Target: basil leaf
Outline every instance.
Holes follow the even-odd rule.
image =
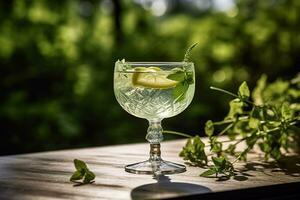
[[[181,71],[177,70],[176,72],[168,75],[167,78],[175,81],[181,82],[185,80],[185,76],[186,76],[184,71],[180,70]]]
[[[212,168],[208,169],[209,170],[203,172],[203,173],[200,174],[201,177],[210,177],[212,175],[216,174],[217,172],[215,168]]]
[[[216,166],[220,167],[223,166],[225,159],[224,157],[212,157],[212,160],[215,165]]]
[[[74,159],[74,163],[75,167],[78,171],[82,171],[87,170],[87,166],[83,161],[76,159]]]
[[[174,89],[173,91],[173,95],[175,98],[175,102],[176,102],[180,101],[184,99],[187,91],[189,87],[189,86],[190,85],[185,82],[180,82],[182,83],[178,83]]]
[[[85,176],[83,182],[84,183],[89,183],[93,180],[95,179],[95,174],[93,172],[89,171],[88,170],[85,174]]]
[[[70,181],[80,180],[83,179],[83,182],[84,184],[89,183],[93,180],[95,179],[95,174],[91,171],[88,168],[84,161],[78,160],[79,159],[74,159],[74,164],[76,169],[77,169],[73,174],[70,179]]]
[[[84,173],[79,172],[81,171],[75,171],[71,177],[70,180],[71,181],[79,180],[83,178],[84,174]]]

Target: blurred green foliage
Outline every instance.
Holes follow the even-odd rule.
[[[112,82],[114,63],[117,59],[125,58],[132,61],[179,61],[183,59],[185,49],[194,42],[200,42],[194,50],[192,57],[197,69],[196,92],[192,105],[182,114],[163,121],[164,128],[201,134],[204,122],[208,119],[218,120],[227,112],[226,107],[228,97],[216,97],[209,89],[210,84],[230,90],[246,80],[252,88],[261,73],[266,73],[271,81],[280,77],[291,78],[299,71],[300,59],[300,1],[265,0],[236,1],[235,7],[223,12],[208,9],[197,15],[181,12],[169,12],[158,18],[140,5],[130,0],[119,1],[102,0],[79,1],[13,0],[15,1],[0,1],[0,103],[1,154],[6,154],[58,149],[144,141],[147,124],[146,120],[138,119],[124,112],[114,98]]]

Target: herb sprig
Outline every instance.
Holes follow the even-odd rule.
[[[222,156],[220,157],[212,157],[212,160],[214,165],[210,167],[207,171],[204,171],[204,172],[200,174],[200,176],[205,177],[210,177],[213,175],[215,175],[215,177],[218,177],[219,175],[227,177],[233,176],[234,174],[234,170],[233,165],[226,157]]]
[[[183,62],[190,62],[190,58],[191,52],[193,49],[198,43],[199,42],[195,43],[188,48],[186,52],[184,57]]]
[[[167,78],[171,80],[177,81],[179,82],[176,86],[173,91],[173,95],[175,98],[175,102],[183,101],[181,100],[185,99],[185,96],[187,91],[190,85],[194,83],[194,77],[193,72],[189,71],[185,68],[184,67],[182,68],[176,68],[173,70],[174,72],[168,75]],[[189,47],[186,52],[184,58],[183,63],[184,61],[185,65],[189,62],[190,62],[190,56],[192,49],[199,43],[195,43]]]
[[[193,77],[193,73],[186,70],[187,69],[181,69],[179,68],[175,70],[175,72],[167,76],[168,79],[174,80],[179,82],[176,86],[173,91],[173,95],[175,98],[175,102],[177,102],[182,101],[185,97],[187,91],[190,85],[194,83]]]
[[[88,168],[85,162],[77,159],[74,159],[74,163],[76,170],[70,178],[70,181],[78,183],[77,181],[83,179],[82,183],[85,184],[92,183],[95,178],[95,174],[91,171]],[[80,181],[79,183],[81,183]]]
[[[205,125],[205,133],[208,137],[212,163],[209,169],[199,175],[204,177],[221,176],[229,177],[234,175],[234,163],[240,160],[246,161],[248,152],[257,144],[265,156],[266,160],[272,158],[278,161],[283,157],[284,153],[290,148],[295,148],[294,142],[300,139],[298,124],[300,120],[300,105],[299,101],[300,95],[300,78],[295,78],[291,81],[285,81],[279,80],[267,85],[265,74],[258,81],[256,88],[252,92],[252,102],[250,98],[251,93],[245,81],[241,84],[236,94],[220,88],[211,87],[212,90],[220,91],[235,98],[229,102],[229,111],[224,120],[215,122],[208,120]],[[204,166],[208,164],[208,156],[204,150],[205,145],[201,140],[199,136],[189,138],[179,155],[185,160],[189,161],[192,165],[200,166]],[[218,137],[226,133],[232,142],[228,147],[224,148]],[[236,150],[237,145],[242,142],[246,142],[246,148],[241,151]],[[229,161],[228,156],[232,156],[237,158],[232,162]],[[217,132],[222,127],[221,131]],[[298,148],[300,145],[298,141]]]
[[[204,150],[205,146],[204,142],[202,142],[201,138],[197,135],[194,137],[189,138],[186,144],[183,148],[179,155],[181,158],[182,156],[184,160],[186,160],[190,161],[192,165],[197,166],[203,166],[207,165],[208,160]]]

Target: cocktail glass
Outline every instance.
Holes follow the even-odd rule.
[[[117,100],[124,110],[137,117],[146,119],[150,122],[147,132],[146,139],[150,144],[150,156],[148,160],[128,165],[125,167],[125,171],[138,174],[169,174],[180,173],[186,171],[186,166],[163,160],[161,157],[160,144],[163,139],[161,123],[162,119],[172,117],[180,113],[187,108],[193,99],[195,88],[195,79],[194,66],[192,62],[127,62],[123,61],[117,61],[115,65],[114,76],[114,92]]]

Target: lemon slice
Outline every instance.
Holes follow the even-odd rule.
[[[134,71],[132,78],[132,83],[134,86],[138,86],[147,88],[162,89],[166,89],[174,87],[178,84],[178,81],[175,81],[167,78],[167,74],[164,71],[157,67],[147,67],[149,68],[143,67],[136,67],[135,66]]]

